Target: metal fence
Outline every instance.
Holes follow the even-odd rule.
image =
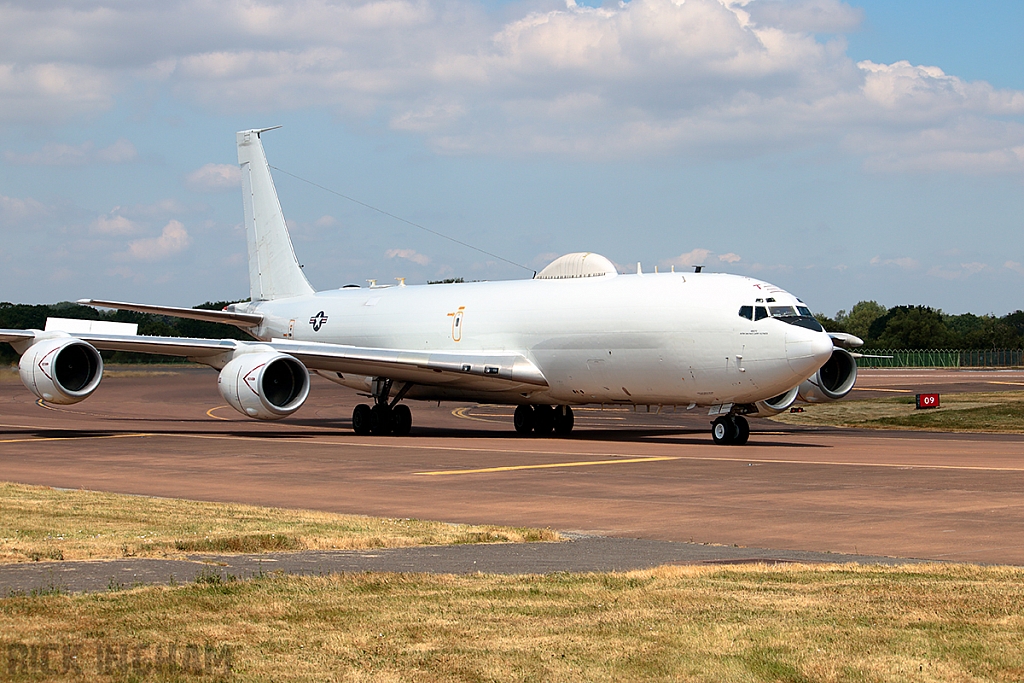
[[[974,350],[909,350],[899,349],[877,350],[863,350],[863,353],[876,356],[890,356],[885,358],[859,358],[857,362],[859,367],[893,367],[897,368],[908,367],[1003,367],[1024,366],[1024,349]]]

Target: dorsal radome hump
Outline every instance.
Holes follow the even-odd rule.
[[[598,277],[613,277],[618,275],[614,264],[604,256],[590,252],[578,252],[566,254],[556,259],[537,274],[535,279],[568,279]]]
[[[245,225],[248,247],[251,301],[259,301],[301,296],[315,293],[300,270],[259,135],[269,129],[239,131],[236,137],[241,174]]]

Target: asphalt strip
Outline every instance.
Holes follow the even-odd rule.
[[[847,563],[892,565],[920,563],[928,560],[818,552],[736,547],[570,534],[567,542],[547,543],[487,544],[338,551],[308,551],[238,555],[189,555],[187,560],[129,558],[112,560],[41,562],[0,565],[0,597],[38,593],[116,591],[143,585],[191,583],[199,579],[245,579],[278,572],[300,575],[324,575],[346,572],[415,572],[445,574],[547,574],[557,572],[600,572],[638,570],[665,565],[709,565],[755,563]]]

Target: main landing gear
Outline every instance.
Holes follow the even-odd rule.
[[[396,396],[389,403],[388,399],[393,382],[387,379],[374,379],[372,387],[372,394],[374,398],[374,405],[360,404],[355,407],[352,416],[352,427],[357,435],[386,435],[405,436],[409,434],[412,424],[412,414],[408,406],[399,403],[413,385],[407,381]]]
[[[712,436],[715,444],[726,445],[744,445],[748,440],[750,431],[748,421],[742,415],[725,415],[718,418],[712,422]]]
[[[513,421],[516,432],[523,435],[532,433],[542,437],[553,432],[559,435],[567,435],[572,431],[574,424],[573,412],[570,406],[530,405],[519,405],[515,411]]]

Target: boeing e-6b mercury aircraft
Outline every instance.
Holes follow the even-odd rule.
[[[859,338],[825,332],[802,301],[774,285],[748,277],[711,273],[619,273],[609,260],[595,253],[573,253],[557,259],[529,280],[426,285],[352,286],[317,293],[307,281],[296,258],[261,141],[262,129],[236,133],[247,239],[251,301],[212,311],[85,299],[88,305],[233,324],[249,333],[255,341],[157,337],[54,330],[0,330],[0,338],[20,352],[20,377],[27,388],[46,403],[73,404],[86,399],[100,384],[103,366],[99,349],[183,356],[219,370],[218,387],[228,404],[246,416],[267,421],[285,417],[300,409],[310,390],[309,371],[370,396],[374,405],[359,404],[352,413],[352,426],[358,434],[407,434],[413,422],[405,400],[453,400],[515,405],[514,426],[517,433],[569,433],[573,426],[573,406],[588,404],[650,405],[709,409],[715,443],[743,444],[750,434],[746,416],[769,416],[788,409],[795,401],[818,402],[840,399],[854,387],[857,365],[847,347],[859,345]]]

